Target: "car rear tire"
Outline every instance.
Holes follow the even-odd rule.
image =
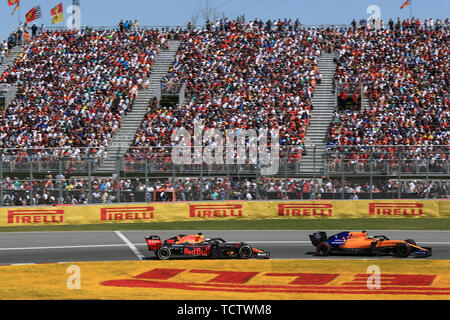
[[[159,260],[166,260],[170,259],[171,255],[171,252],[169,248],[164,246],[162,246],[156,251],[156,255]]]
[[[398,243],[395,249],[395,254],[397,257],[401,257],[404,258],[408,257],[411,252],[411,248],[408,244],[404,243]]]
[[[251,247],[249,246],[242,246],[239,250],[238,254],[240,259],[248,259],[252,257],[253,253],[253,251]]]
[[[316,254],[319,256],[328,256],[330,252],[330,245],[326,242],[322,242],[318,244],[316,248]]]

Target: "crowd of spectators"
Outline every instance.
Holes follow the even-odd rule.
[[[171,135],[175,128],[183,127],[193,132],[193,120],[201,120],[206,130],[212,128],[217,129],[223,132],[228,129],[279,129],[280,146],[292,146],[286,154],[287,159],[300,160],[304,146],[304,140],[310,117],[312,94],[320,76],[316,66],[324,42],[320,31],[302,29],[291,21],[281,21],[274,23],[255,20],[247,23],[228,20],[205,30],[187,30],[182,36],[182,42],[173,64],[163,82],[167,86],[183,83],[186,85],[186,105],[160,106],[154,102],[149,108],[149,112],[135,138],[133,148],[156,146],[172,146]]]
[[[62,175],[54,176],[49,175],[45,179],[21,180],[17,177],[11,178],[7,176],[2,182],[3,206],[35,205],[117,203],[119,198],[122,203],[146,202],[181,201],[260,200],[295,200],[342,199],[342,193],[345,199],[368,199],[370,193],[375,199],[377,194],[382,194],[393,199],[399,198],[433,199],[448,198],[450,194],[450,180],[399,180],[393,179],[382,182],[368,183],[351,182],[347,180],[333,179],[266,178],[262,177],[254,178],[203,177],[150,179],[146,181],[141,178],[91,178],[91,187],[87,177],[71,178],[66,178]],[[33,196],[30,201],[30,192]]]
[[[361,85],[364,96],[370,99],[370,109],[336,111],[327,136],[328,152],[327,162],[336,166],[344,159],[364,163],[375,156],[379,160],[414,160],[448,164],[449,139],[448,50],[450,21],[410,19],[376,23],[377,28],[370,28],[371,23],[352,23],[350,28],[303,28],[299,21],[286,20],[270,21],[254,20],[248,21],[224,19],[208,23],[205,29],[176,30],[176,38],[182,42],[173,64],[163,82],[167,86],[186,85],[186,105],[160,105],[156,99],[150,100],[147,114],[126,157],[140,159],[147,155],[170,162],[171,149],[162,147],[172,147],[171,134],[175,128],[184,127],[192,132],[194,120],[201,120],[206,129],[279,129],[281,156],[292,161],[300,161],[304,150],[305,137],[311,117],[313,91],[322,78],[316,66],[323,50],[335,51],[337,67],[335,83],[345,87],[357,82]],[[47,31],[42,27],[22,25],[11,36],[11,43],[23,43],[24,35],[28,34],[25,48],[13,66],[0,75],[0,83],[17,84],[17,97],[8,108],[0,111],[0,145],[3,154],[26,158],[29,152],[22,149],[34,150],[33,154],[56,158],[62,153],[49,148],[61,148],[63,154],[79,160],[88,152],[100,159],[125,115],[130,111],[138,89],[149,85],[147,78],[151,71],[155,57],[174,33],[167,30],[142,30],[138,22],[126,21],[119,24],[118,30]],[[397,148],[415,145],[420,147]]]
[[[123,116],[129,112],[138,93],[138,89],[143,86],[152,69],[154,60],[160,49],[160,40],[164,35],[157,30],[135,31],[126,31],[92,30],[77,30],[45,32],[33,39],[24,49],[18,60],[0,76],[0,83],[17,84],[17,96],[6,110],[0,110],[0,148],[18,148],[23,149],[46,148],[75,149],[87,148],[95,153],[106,148],[112,137],[119,127]]]
[[[370,101],[370,107],[363,110],[354,110],[336,111],[329,129],[327,137],[328,150],[338,159],[345,157],[365,162],[374,154],[385,160],[402,158],[407,160],[431,158],[435,161],[448,161],[449,149],[449,119],[450,115],[449,86],[449,61],[448,57],[450,29],[450,20],[436,22],[427,18],[423,24],[417,19],[408,20],[391,22],[384,28],[368,31],[364,29],[353,28],[337,33],[327,35],[335,48],[337,68],[335,79],[336,84],[344,88],[355,83],[361,85],[364,96]],[[374,147],[380,152],[372,154],[366,151]],[[399,148],[399,146],[412,146],[409,148]]]
[[[355,105],[361,103],[361,90],[372,103],[368,110],[336,110],[327,137],[329,161],[337,163],[347,154],[349,160],[365,161],[374,156],[384,160],[398,159],[422,161],[431,157],[431,161],[440,164],[448,162],[448,119],[449,115],[447,46],[449,33],[449,21],[427,19],[422,23],[418,18],[382,23],[372,29],[368,23],[352,28],[300,28],[300,24],[291,21],[265,22],[254,20],[246,24],[240,21],[220,21],[210,24],[207,30],[190,30],[184,33],[184,39],[169,74],[164,80],[165,85],[186,84],[187,105],[161,106],[154,102],[149,108],[149,112],[138,133],[129,154],[131,158],[139,158],[140,148],[171,146],[170,135],[174,128],[183,126],[191,131],[193,119],[201,119],[207,128],[223,130],[231,128],[276,128],[280,130],[281,146],[291,146],[281,151],[282,157],[301,161],[305,134],[310,120],[311,100],[315,86],[321,78],[317,68],[317,60],[323,50],[335,49],[337,66],[334,82],[344,88],[356,84],[356,92],[340,92],[344,100],[349,99]],[[396,148],[407,145],[420,145],[423,147]],[[165,149],[162,156],[167,158],[171,149]],[[375,146],[379,146],[376,152],[367,152]]]

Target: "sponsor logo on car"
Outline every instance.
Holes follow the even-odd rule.
[[[229,217],[243,217],[243,206],[240,204],[221,204],[219,205],[190,205],[190,217],[194,218],[197,217],[203,218],[210,217],[218,217],[222,218]]]
[[[209,251],[207,247],[202,248],[200,247],[194,248],[196,247],[191,248],[185,247],[183,251],[184,254],[187,255],[203,256],[207,256],[209,255]]]
[[[115,221],[138,220],[150,220],[154,219],[154,207],[148,206],[143,207],[131,207],[109,208],[101,208],[101,221]]]
[[[147,239],[146,242],[150,245],[157,244],[161,244],[161,240],[157,239],[159,240],[151,239]]]
[[[369,203],[369,215],[386,216],[418,216],[423,215],[423,204],[419,203]]]
[[[278,216],[333,216],[333,204],[331,203],[309,204],[295,203],[286,203],[278,205]]]
[[[379,290],[368,289],[367,283],[372,274],[346,274],[341,277],[341,273],[308,273],[268,272],[247,272],[220,270],[188,269],[155,268],[128,279],[110,280],[101,282],[103,286],[138,288],[177,289],[189,291],[198,291],[256,293],[262,292],[269,293],[276,293],[307,294],[311,293],[330,294],[352,294],[369,295],[376,294],[399,295],[450,295],[450,287],[432,285],[438,275],[430,274],[381,274]],[[178,279],[188,279],[190,274],[200,274],[204,276],[190,278],[195,280],[187,281]]]
[[[64,210],[60,209],[53,210],[8,210],[8,224],[43,224],[48,223],[55,224],[59,224],[64,222]]]

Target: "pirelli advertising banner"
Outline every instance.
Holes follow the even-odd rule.
[[[430,200],[418,201],[402,200],[398,201],[382,200],[357,200],[353,201],[243,201],[191,203],[186,202],[114,205],[71,206],[63,207],[34,207],[0,208],[0,226],[59,225],[70,225],[116,223],[140,223],[207,220],[216,220],[239,219],[243,220],[280,219],[328,219],[351,218],[419,218],[423,217],[436,218],[450,218],[450,200]]]

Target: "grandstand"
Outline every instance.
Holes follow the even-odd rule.
[[[448,59],[450,22],[418,25],[414,19],[375,30],[364,26],[305,26],[293,21],[231,20],[225,19],[203,27],[189,28],[120,27],[74,30],[55,29],[43,32],[22,45],[22,41],[9,50],[8,57],[0,67],[0,85],[11,87],[14,94],[2,108],[0,114],[0,181],[0,205],[38,205],[165,201],[292,199],[350,199],[447,198],[450,193]],[[242,164],[173,163],[173,130],[183,127],[194,137],[194,120],[200,119],[205,127],[224,134],[229,129],[279,130],[279,172],[273,176],[261,176],[261,164],[247,162]]]

